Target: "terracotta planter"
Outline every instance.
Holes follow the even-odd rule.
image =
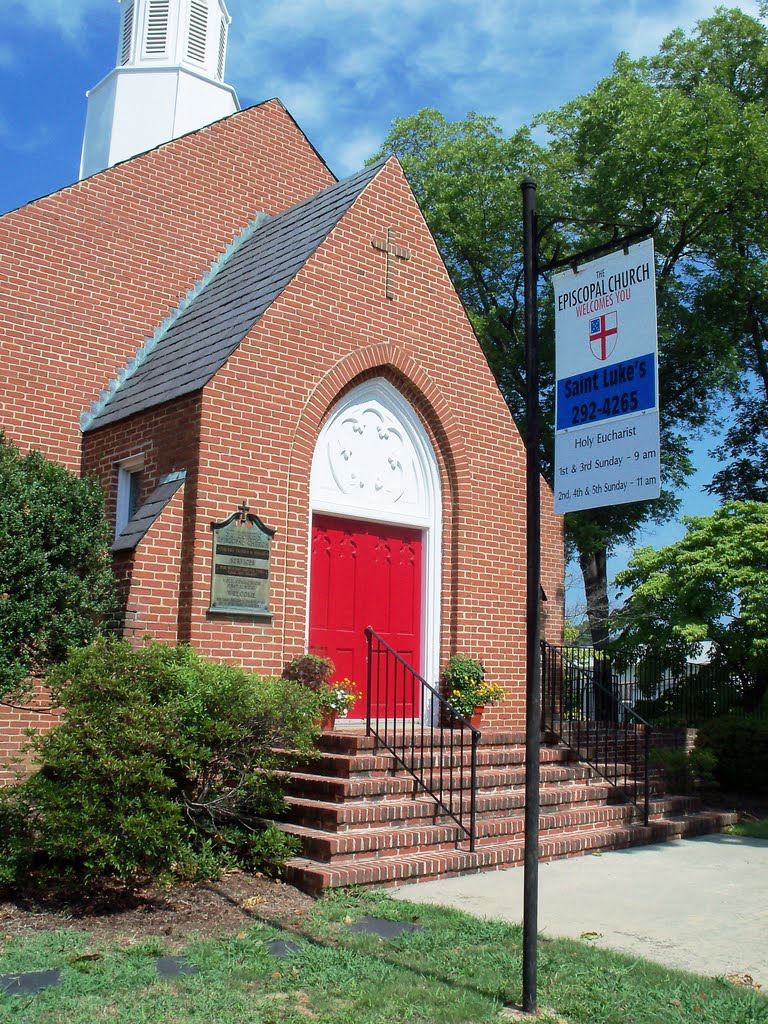
[[[338,712],[334,711],[324,712],[320,720],[320,725],[323,732],[331,731],[334,729],[336,720],[338,716]]]
[[[473,714],[469,718],[470,724],[475,728],[479,729],[481,726],[483,716],[485,708],[482,704],[475,707]]]
[[[483,705],[476,706],[472,714],[465,716],[467,721],[475,728],[480,729],[485,708]],[[444,727],[457,728],[461,727],[461,722],[452,714],[448,711],[444,711],[443,718],[443,723]]]

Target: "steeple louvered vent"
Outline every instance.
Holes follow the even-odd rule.
[[[202,0],[191,0],[189,26],[189,34],[187,48],[187,58],[204,64],[206,56],[206,44],[208,16],[207,3]]]
[[[164,56],[167,49],[169,14],[169,0],[150,0],[148,12],[145,46],[145,53],[150,56]]]
[[[226,117],[240,109],[235,92],[224,80],[230,21],[226,0],[118,0],[103,0],[120,8],[115,23],[113,69],[88,92],[88,110],[80,167],[81,179]],[[60,6],[74,0],[55,0]]]
[[[134,16],[134,4],[132,0],[126,6],[124,10],[122,27],[120,53],[120,64],[125,65],[129,62],[131,57]]]
[[[218,79],[223,81],[224,74],[227,34],[227,26],[226,21],[222,18],[220,23],[219,44],[217,66],[217,75]]]

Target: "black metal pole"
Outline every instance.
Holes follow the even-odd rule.
[[[537,943],[539,814],[540,810],[539,773],[541,721],[540,583],[540,474],[539,441],[539,370],[537,300],[538,258],[536,200],[536,184],[528,175],[522,183],[526,373],[526,435],[527,573],[526,743],[526,777],[523,932],[523,1011],[532,1014],[537,1012]]]

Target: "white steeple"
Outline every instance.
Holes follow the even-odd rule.
[[[97,85],[87,93],[88,104],[80,172],[82,178],[240,110],[234,89],[223,82],[228,30],[231,19],[223,0],[120,0],[121,15],[116,67]]]

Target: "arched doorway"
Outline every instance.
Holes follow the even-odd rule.
[[[397,389],[380,377],[354,388],[336,405],[320,433],[313,457],[310,488],[311,517],[308,630],[308,648],[333,658],[339,678],[347,676],[365,689],[365,627],[371,625],[416,670],[433,684],[439,673],[439,632],[441,564],[441,492],[437,459],[419,416]],[[365,700],[354,706],[349,717],[365,717]],[[432,709],[413,707],[413,714],[428,718]]]

